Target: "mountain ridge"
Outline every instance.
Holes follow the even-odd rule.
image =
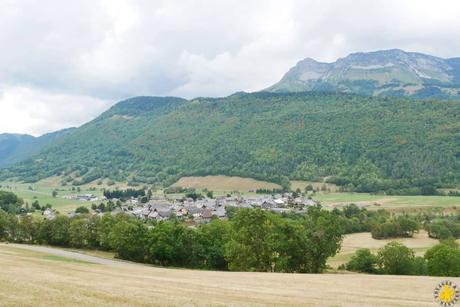
[[[43,148],[51,144],[62,136],[74,130],[76,128],[67,128],[65,129],[49,133],[48,133],[38,137],[26,134],[10,133],[4,133],[0,134],[0,168],[9,166],[27,159],[36,154]]]
[[[368,52],[356,52],[330,63],[319,62],[311,58],[306,58],[300,61],[286,73],[280,81],[264,90],[274,92],[291,92],[314,91],[344,92],[377,96],[411,96],[417,98],[460,98],[460,58],[445,59],[417,52],[408,52],[398,49],[387,50]]]

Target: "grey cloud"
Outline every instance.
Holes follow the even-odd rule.
[[[83,0],[79,1],[23,0],[15,1],[3,0],[0,4],[0,66],[0,115],[8,113],[13,120],[0,121],[0,131],[41,133],[68,126],[81,124],[118,100],[135,95],[177,95],[189,98],[197,96],[223,96],[239,90],[252,91],[264,88],[279,80],[286,71],[299,60],[307,56],[326,61],[332,61],[351,52],[393,48],[424,52],[444,57],[460,56],[460,42],[458,38],[460,2],[453,0],[430,1],[420,0],[395,1],[334,0],[288,1],[206,1],[202,0],[164,1]],[[63,118],[56,105],[63,106],[72,111]]]

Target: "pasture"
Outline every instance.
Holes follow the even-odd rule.
[[[48,181],[40,182],[30,184],[26,183],[10,182],[1,182],[2,190],[11,191],[17,195],[30,205],[35,201],[38,201],[41,206],[45,206],[47,204],[51,204],[53,208],[61,212],[67,212],[75,210],[77,207],[84,206],[89,207],[92,202],[88,202],[64,198],[64,196],[74,194],[93,194],[97,196],[102,196],[102,191],[97,189],[91,191],[89,186],[84,186],[80,187],[80,191],[72,191],[72,186],[60,186],[48,183]],[[58,193],[56,197],[51,196],[55,189]]]

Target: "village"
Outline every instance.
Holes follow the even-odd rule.
[[[123,200],[116,198],[97,197],[91,194],[86,195],[71,196],[83,202],[104,201],[97,205],[93,203],[91,213],[101,215],[109,211],[112,215],[124,213],[131,215],[144,220],[160,221],[174,219],[176,218],[183,221],[190,221],[198,224],[209,223],[213,218],[226,219],[232,210],[240,208],[259,208],[278,213],[300,213],[305,212],[307,208],[319,204],[309,197],[296,195],[292,193],[283,193],[285,194],[263,195],[259,195],[248,197],[240,195],[232,196],[233,195],[219,196],[212,198],[206,197],[198,198],[164,195],[153,195],[148,199],[144,197],[132,197],[127,200]],[[43,213],[44,219],[53,219],[57,212],[51,208],[47,208]],[[81,214],[78,210],[66,213],[70,217]]]

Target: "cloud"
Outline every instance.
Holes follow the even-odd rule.
[[[71,127],[78,126],[95,117],[109,106],[110,102],[87,96],[70,95],[47,92],[39,89],[18,86],[16,87],[10,87],[5,90],[0,90],[0,104],[2,112],[0,112],[0,131],[6,131],[18,133],[30,133],[37,136],[47,132],[61,129],[65,127]]]
[[[276,1],[272,0],[222,1],[191,0],[177,1],[160,0],[156,1],[90,0],[73,1],[41,0],[2,0],[0,4],[0,84],[3,95],[0,101],[0,131],[17,131],[37,134],[82,123],[118,100],[137,95],[177,95],[189,98],[200,96],[223,96],[239,90],[252,91],[262,89],[278,81],[287,70],[302,58],[310,57],[323,61],[332,61],[351,52],[395,48],[424,52],[444,57],[460,56],[460,42],[458,38],[460,2],[453,0],[428,1],[422,0],[344,0]],[[64,117],[58,112],[61,105],[72,111]]]

